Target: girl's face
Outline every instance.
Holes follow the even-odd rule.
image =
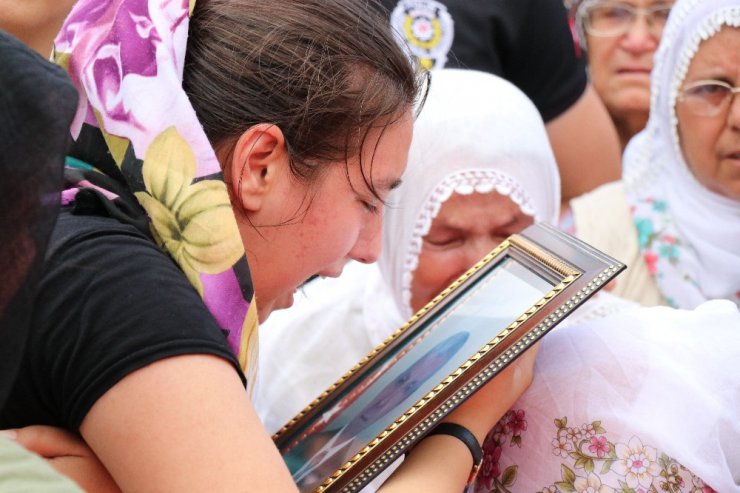
[[[337,277],[348,260],[355,260],[366,263],[376,262],[380,252],[384,204],[375,197],[365,182],[360,165],[360,156],[350,158],[346,166],[343,161],[328,165],[316,183],[308,185],[295,179],[285,166],[276,191],[279,202],[279,209],[270,220],[262,223],[275,225],[252,228],[245,242],[253,280],[260,320],[265,320],[272,310],[292,306],[294,292],[312,276]],[[392,189],[398,186],[406,166],[412,133],[413,116],[409,109],[399,120],[387,127],[381,137],[381,129],[371,130],[362,152],[362,164],[378,195],[384,200]]]
[[[464,195],[454,194],[442,205],[428,233],[424,238],[418,265],[413,277],[411,288],[411,309],[416,312],[510,235],[518,232],[533,223],[533,218],[523,213],[517,204],[508,197],[495,192]]]
[[[690,169],[698,181],[707,188],[727,197],[740,201],[740,98],[736,94],[720,106],[720,110],[716,115],[706,116],[692,111],[690,102],[679,100],[676,105],[679,139],[684,157]],[[690,64],[683,87],[698,81],[713,80],[724,82],[733,87],[740,85],[740,28],[724,27],[719,33],[701,44]],[[709,98],[714,98],[713,94],[704,94]]]

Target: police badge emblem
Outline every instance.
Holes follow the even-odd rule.
[[[451,47],[454,36],[454,23],[445,5],[435,0],[400,0],[391,14],[390,21],[392,28],[397,31],[408,46],[411,52],[419,61],[422,67],[428,70],[443,68],[447,60],[447,56]]]

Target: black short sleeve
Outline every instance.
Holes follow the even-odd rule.
[[[561,0],[380,0],[390,15],[392,25],[407,42],[416,55],[427,60],[426,65],[436,68],[446,67],[474,69],[496,74],[512,82],[532,100],[546,122],[561,114],[579,99],[587,85],[585,61],[575,47],[567,19],[567,12]]]
[[[184,354],[211,354],[231,362],[244,380],[237,361],[227,343],[226,338],[194,289],[172,260],[149,239],[130,226],[121,224],[114,219],[90,216],[75,216],[66,212],[61,214],[52,239],[52,248],[36,300],[30,337],[18,381],[0,418],[1,426],[20,426],[28,424],[48,424],[76,430],[95,401],[125,376],[157,360]]]

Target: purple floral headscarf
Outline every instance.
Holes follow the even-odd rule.
[[[104,165],[92,160],[93,169],[85,169],[85,163],[76,169],[75,186],[63,194],[64,201],[81,200],[81,190],[92,191],[113,203],[124,203],[127,197],[146,214],[143,222],[157,241],[176,261],[219,324],[228,334],[228,341],[246,374],[250,387],[255,379],[257,348],[257,317],[252,284],[244,249],[218,161],[182,86],[183,70],[190,17],[195,0],[79,0],[56,38],[54,57],[57,63],[66,68],[80,95],[76,116],[71,129],[77,143],[96,142],[103,144],[115,164]]]

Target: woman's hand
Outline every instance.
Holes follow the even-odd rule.
[[[523,392],[528,388],[532,381],[534,365],[539,347],[539,343],[537,343],[520,356],[449,415],[442,421],[455,423],[465,426],[474,434],[481,444],[488,433],[510,408]]]
[[[50,465],[60,473],[70,478],[86,491],[92,491],[98,493],[118,493],[120,490],[108,472],[85,442],[79,437],[62,429],[46,426],[36,425],[4,432],[7,436],[11,437],[20,445],[46,459]]]
[[[383,493],[404,493],[410,491],[424,491],[428,493],[447,493],[451,491],[463,491],[473,465],[473,459],[467,446],[457,438],[443,435],[435,435],[421,440],[406,457],[402,464],[380,488]],[[480,443],[503,415],[509,410],[517,399],[528,387],[532,381],[534,364],[539,345],[537,344],[529,349],[449,415],[443,421],[456,423],[466,427],[474,434]]]

